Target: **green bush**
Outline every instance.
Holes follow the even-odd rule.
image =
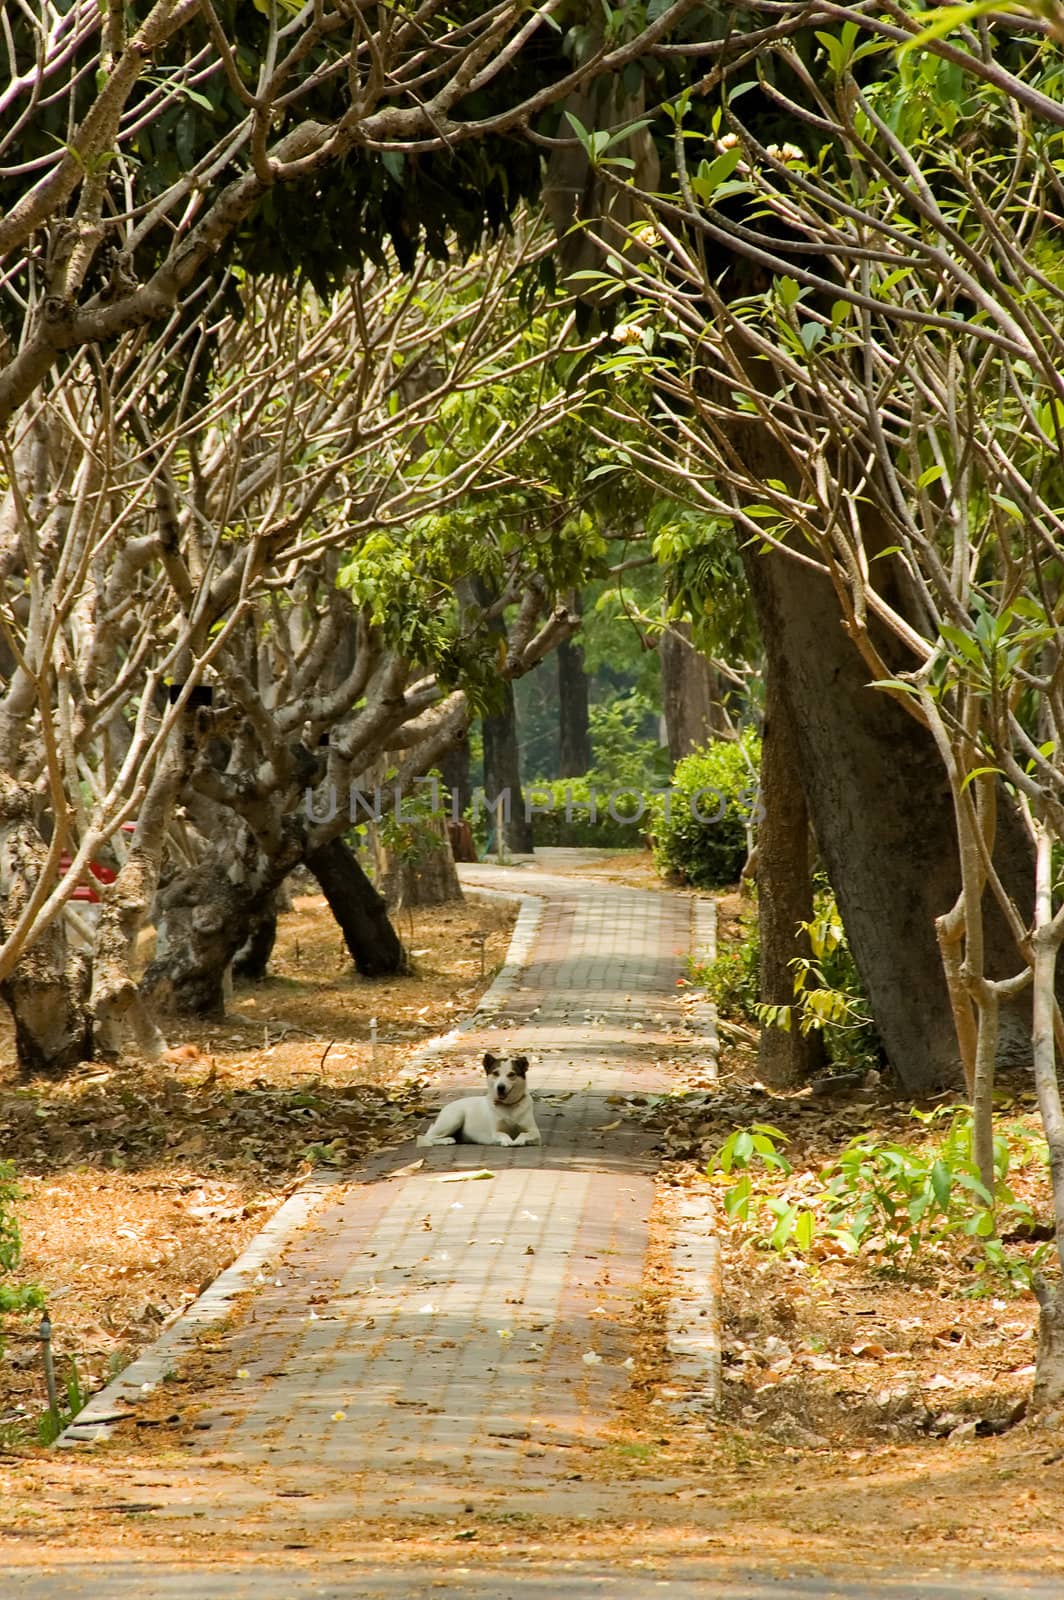
[[[535,807],[532,818],[534,844],[538,847],[555,846],[613,849],[639,848],[644,840],[646,820],[641,813],[641,785],[633,785],[628,793],[594,775],[584,777],[539,781],[525,785],[525,802]],[[593,820],[589,809],[592,790],[595,796],[595,815]]]
[[[677,762],[669,796],[653,800],[651,810],[655,862],[662,873],[699,888],[720,887],[737,882],[747,856],[747,826],[755,805],[760,744],[756,735],[747,731],[739,742],[715,741]]]
[[[664,786],[668,780],[670,762],[668,750],[643,731],[656,720],[656,713],[649,700],[636,689],[626,694],[589,708],[590,736],[594,754],[593,769],[587,776],[600,788],[617,788],[631,786],[647,791]]]

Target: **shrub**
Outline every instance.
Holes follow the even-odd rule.
[[[746,859],[749,821],[755,805],[760,744],[756,735],[748,730],[739,741],[715,741],[677,762],[669,796],[653,800],[651,810],[655,861],[660,871],[695,887],[714,888],[737,882]]]
[[[759,1021],[760,981],[760,946],[756,916],[744,925],[741,939],[720,949],[714,961],[704,966],[692,965],[692,976],[716,1005],[723,1016],[755,1023]]]
[[[821,874],[817,876],[813,919],[800,925],[809,937],[810,955],[792,959],[794,1002],[789,1005],[758,1005],[755,1010],[756,1019],[763,1025],[789,1030],[796,1025],[803,1036],[813,1031],[822,1032],[828,1057],[832,1065],[850,1069],[867,1069],[880,1064],[881,1043],[872,1018],[867,994],[849,947],[833,893]]]
[[[589,707],[591,743],[594,754],[593,770],[587,776],[601,788],[629,786],[647,790],[663,786],[668,779],[669,761],[668,750],[643,731],[653,723],[656,714],[648,699],[636,689],[627,694]]]
[[[589,776],[534,782],[525,786],[526,802],[536,808],[532,818],[534,845],[539,846],[563,846],[612,849],[638,848],[644,841],[645,821],[641,811],[641,785],[632,785],[631,792],[613,794],[616,787],[593,774]],[[592,790],[596,801],[595,819],[591,818],[589,809]]]

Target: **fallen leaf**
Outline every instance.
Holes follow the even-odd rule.
[[[433,1180],[439,1183],[453,1183],[463,1181],[487,1180],[495,1178],[495,1173],[488,1169],[477,1169],[452,1172],[443,1175]]]

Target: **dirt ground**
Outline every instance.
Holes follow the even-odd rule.
[[[614,1419],[606,1445],[566,1464],[575,1489],[608,1488],[616,1513],[587,1522],[509,1512],[399,1523],[354,1521],[233,1536],[231,1549],[202,1546],[193,1528],[183,1549],[188,1559],[268,1560],[280,1549],[397,1565],[550,1566],[563,1548],[611,1570],[667,1574],[689,1556],[775,1572],[818,1569],[1031,1572],[1064,1575],[1064,1419],[1022,1416],[1033,1373],[1036,1309],[1031,1293],[1000,1278],[978,1281],[973,1242],[960,1238],[896,1264],[879,1251],[854,1256],[830,1244],[796,1257],[765,1249],[751,1229],[722,1217],[724,1385],[720,1414],[707,1420],[673,1390],[665,1343],[670,1208],[692,1188],[721,1197],[730,1180],[706,1168],[732,1129],[758,1121],[778,1127],[792,1171],[771,1177],[764,1193],[779,1198],[812,1196],[821,1166],[857,1135],[909,1144],[926,1132],[886,1085],[827,1096],[773,1094],[757,1081],[755,1039],[728,1035],[715,1078],[681,1067],[673,1093],[652,1104],[629,1103],[619,1114],[650,1120],[658,1132],[663,1171],[643,1295],[633,1314],[639,1354],[628,1404]],[[416,1091],[388,1099],[381,1087],[420,1037],[438,1031],[481,985],[473,933],[492,912],[419,914],[420,978],[381,989],[348,976],[316,903],[303,901],[286,928],[276,981],[237,995],[244,1026],[196,1033],[194,1059],[176,1062],[146,1097],[164,1116],[163,1142],[140,1150],[145,1078],[135,1070],[61,1090],[0,1085],[0,1130],[25,1176],[26,1270],[47,1282],[71,1344],[94,1374],[151,1335],[152,1307],[177,1306],[232,1256],[280,1195],[329,1147],[338,1161],[402,1136],[416,1107]],[[162,1558],[141,1500],[161,1474],[186,1467],[161,1435],[80,1458],[58,1457],[13,1441],[0,1454],[0,1536],[10,1560],[30,1561],[38,1544],[72,1548],[96,1537],[135,1561]],[[1016,1146],[1012,1185],[1042,1223],[1050,1215],[1030,1086],[1013,1081],[1003,1115]],[[129,1132],[108,1139],[126,1166],[104,1168],[88,1143],[102,1104],[121,1107]],[[603,861],[582,869],[646,886],[651,869],[644,857]],[[33,1391],[15,1340],[2,1376],[8,1408]],[[489,970],[505,948],[501,917],[489,941]],[[721,936],[735,934],[737,898],[725,903]],[[376,1062],[367,1043],[369,1015],[379,1017]],[[1035,1247],[1018,1238],[1009,1247],[1021,1258]],[[239,1115],[254,1106],[247,1133]]]

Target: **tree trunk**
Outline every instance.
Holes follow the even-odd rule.
[[[447,797],[445,807],[448,817],[454,820],[461,819],[470,807],[473,789],[470,771],[470,753],[468,737],[464,737],[444,754],[437,763]]]
[[[694,749],[727,732],[727,723],[720,710],[720,687],[718,675],[704,655],[691,643],[689,623],[674,623],[662,634],[659,646],[662,676],[662,700],[670,758],[674,764]]]
[[[373,977],[403,974],[409,971],[408,957],[399,937],[388,918],[386,904],[362,869],[353,853],[340,837],[307,855],[306,865],[318,881],[342,933],[357,970],[364,976]]]
[[[269,961],[276,939],[278,916],[277,895],[272,895],[253,913],[247,937],[233,958],[232,968],[234,977],[247,981],[255,982],[262,981],[267,975]]]
[[[531,820],[526,811],[520,776],[518,735],[512,682],[503,683],[504,709],[500,714],[484,717],[482,722],[486,803],[491,809],[492,829],[497,831],[497,810],[493,804],[499,796],[504,796],[502,827],[503,840],[495,839],[496,851],[503,845],[512,853],[531,854],[534,850]]]
[[[588,684],[582,647],[573,640],[565,640],[558,646],[559,756],[558,775],[563,778],[584,776],[592,764],[588,696]],[[574,605],[579,608],[579,595]]]
[[[1036,1362],[1036,1373],[1032,1395],[1032,1410],[1039,1411],[1064,1405],[1064,1286],[1059,1284],[1052,1285],[1039,1281],[1036,1287],[1040,1308]]]
[[[12,1011],[18,1067],[22,1074],[40,1072],[59,1075],[92,1058],[92,1028],[88,1007],[90,967],[84,955],[68,948],[64,920],[60,916],[23,954],[11,974],[0,985],[0,995]],[[44,868],[47,853],[33,818],[33,795],[7,778],[0,780],[0,933],[7,934],[17,921]]]
[[[158,864],[137,841],[115,881],[106,890],[96,929],[93,956],[91,1002],[97,1050],[105,1057],[120,1056],[130,1027],[139,1053],[149,1059],[159,1059],[166,1043],[153,1018],[142,989],[133,976],[133,959],[137,938],[151,904],[158,877]]]
[[[961,1081],[959,1056],[935,930],[935,918],[951,907],[958,893],[959,872],[952,802],[945,773],[929,733],[886,693],[869,686],[867,668],[842,627],[837,596],[826,578],[777,552],[759,552],[747,543],[742,551],[766,649],[796,730],[797,767],[819,845],[882,1042],[897,1077],[910,1093],[927,1093]],[[1022,915],[1030,904],[1033,867],[1025,861],[1018,827],[1003,796],[996,858],[1006,883],[1018,894]],[[999,917],[988,913],[988,971],[1001,976],[1015,969],[1015,951]]]
[[[214,1018],[224,1016],[224,982],[232,960],[247,939],[253,923],[272,897],[272,887],[255,888],[231,881],[219,857],[178,872],[161,885],[155,900],[156,953],[143,978],[142,989],[159,1013]]]
[[[427,838],[417,859],[402,860],[396,852],[389,850],[377,841],[377,887],[392,910],[439,905],[463,899],[444,818],[436,817],[425,824],[426,832],[430,831],[434,841],[430,848]]]
[[[797,743],[777,673],[770,662],[767,677],[760,783],[761,815],[758,826],[757,869],[761,1001],[773,1005],[794,1005],[793,958],[811,953],[808,934],[798,932],[798,923],[811,921],[813,910],[808,814],[798,771]],[[815,1030],[803,1037],[793,1016],[790,1030],[764,1026],[759,1040],[759,1071],[765,1082],[782,1087],[808,1080],[824,1065],[825,1055],[822,1034]]]

